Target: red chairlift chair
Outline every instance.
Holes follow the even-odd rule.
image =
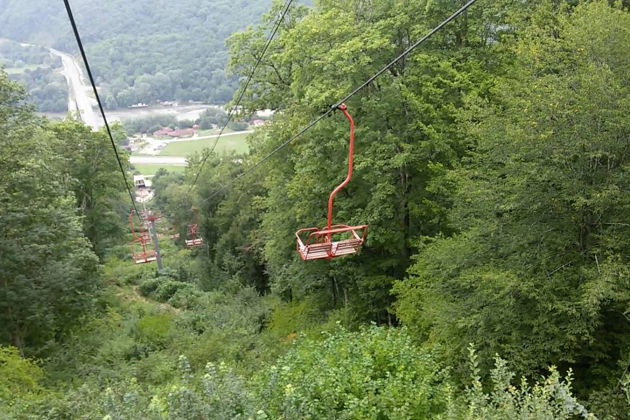
[[[185,241],[185,246],[188,248],[193,248],[201,246],[205,243],[202,237],[197,237],[198,230],[199,216],[199,210],[194,208],[195,215],[195,219],[196,223],[188,225],[187,230],[187,238]]]
[[[337,108],[342,111],[350,123],[350,136],[348,166],[348,171],[346,179],[333,190],[329,197],[328,204],[328,212],[327,225],[325,229],[320,229],[316,227],[300,229],[296,232],[297,246],[298,253],[303,260],[328,259],[358,253],[365,241],[368,225],[351,226],[342,224],[332,225],[333,205],[334,197],[340,190],[348,184],[352,176],[354,148],[354,121],[348,112],[346,104],[342,104]]]
[[[137,264],[149,263],[157,260],[157,256],[155,250],[151,249],[147,249],[147,244],[150,243],[150,237],[148,232],[142,232],[140,237],[137,235],[134,229],[133,220],[134,210],[131,210],[129,217],[129,222],[132,234],[134,239],[130,244],[132,251],[132,259]],[[137,250],[141,248],[141,252]]]
[[[189,239],[185,239],[185,244],[187,248],[192,248],[200,246],[204,244],[204,242],[202,238],[197,238],[197,234],[198,224],[190,224],[192,225],[188,225],[187,235]]]

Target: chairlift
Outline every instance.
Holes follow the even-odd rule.
[[[359,252],[366,238],[368,225],[351,226],[344,224],[333,225],[332,222],[334,197],[340,190],[348,184],[352,176],[354,148],[354,122],[344,103],[338,106],[348,120],[350,125],[349,155],[348,162],[348,171],[346,179],[331,192],[328,202],[328,209],[327,226],[323,230],[316,227],[300,229],[296,232],[297,250],[303,260],[328,259],[354,254]]]
[[[132,251],[132,259],[137,264],[149,263],[157,260],[156,250],[152,249],[147,249],[147,245],[151,240],[148,232],[141,232],[140,236],[137,235],[134,228],[133,220],[134,210],[131,210],[129,217],[129,222],[133,238],[132,242],[130,244]]]
[[[188,248],[193,248],[201,246],[205,243],[202,237],[197,237],[198,232],[199,216],[199,210],[194,208],[195,218],[195,223],[187,226],[187,239],[185,239],[185,246]]]

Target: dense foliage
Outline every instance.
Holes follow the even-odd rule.
[[[105,136],[73,121],[54,124],[37,119],[23,101],[23,91],[3,75],[0,79],[0,281],[0,416],[11,418],[189,419],[193,418],[312,419],[524,419],[627,418],[630,406],[630,277],[628,261],[628,146],[630,127],[625,112],[630,96],[630,15],[624,4],[604,1],[501,0],[473,8],[347,103],[358,125],[354,179],[335,201],[335,222],[370,225],[363,253],[342,259],[302,262],[295,251],[295,230],[324,224],[327,196],[346,174],[348,123],[339,113],[323,120],[261,166],[256,166],[267,154],[453,11],[454,1],[319,0],[312,9],[294,5],[245,95],[243,115],[262,108],[275,109],[272,119],[250,137],[250,154],[192,155],[183,175],[160,170],[153,180],[156,197],[147,205],[165,215],[157,224],[165,269],[132,264],[120,239],[124,192]],[[230,37],[231,69],[239,78],[247,75],[282,4],[276,1],[262,24]],[[183,247],[191,223],[198,223],[205,244],[193,250]],[[225,115],[211,110],[202,116],[205,126],[224,122]],[[146,128],[161,121],[137,121]],[[254,166],[256,172],[236,179]]]
[[[91,295],[98,286],[97,259],[81,229],[89,229],[89,221],[83,221],[74,207],[75,198],[70,185],[74,180],[68,172],[70,167],[62,154],[64,146],[63,137],[58,137],[34,116],[29,106],[24,104],[24,91],[8,80],[6,73],[0,72],[0,233],[0,264],[1,269],[0,304],[0,342],[12,344],[19,347],[42,345],[68,328],[92,303]]]
[[[347,125],[340,115],[320,122],[255,175],[225,190],[221,186],[257,161],[375,71],[452,11],[452,2],[319,2],[315,11],[294,7],[246,94],[245,109],[275,108],[274,123],[258,131],[251,143],[252,156],[240,165],[229,159],[210,160],[198,189],[205,217],[204,236],[210,239],[209,259],[214,276],[242,278],[262,291],[270,290],[288,300],[310,302],[333,316],[343,310],[350,325],[367,321],[408,324],[417,340],[440,344],[458,372],[465,370],[467,344],[476,342],[486,368],[496,353],[507,356],[519,374],[529,375],[552,364],[575,370],[577,391],[595,406],[614,412],[627,401],[617,384],[624,381],[630,355],[628,312],[630,299],[627,264],[627,146],[629,127],[623,113],[629,99],[626,49],[630,19],[624,7],[606,2],[499,2],[473,9],[434,38],[426,47],[398,63],[347,105],[358,124],[355,178],[334,203],[337,223],[370,224],[370,233],[363,253],[350,259],[302,263],[294,250],[294,232],[301,227],[322,225],[328,193],[341,181],[346,163]],[[245,76],[262,45],[268,23],[230,38],[233,70]]]
[[[602,2],[576,8],[570,16],[561,16],[548,27],[530,32],[512,47],[518,56],[509,74],[495,82],[491,103],[474,102],[467,123],[476,145],[467,162],[449,174],[450,196],[453,203],[449,224],[458,232],[450,237],[424,238],[419,244],[421,250],[407,280],[396,285],[400,297],[397,314],[423,336],[448,344],[454,354],[460,354],[469,342],[483,343],[481,349],[488,357],[497,352],[508,357],[524,373],[553,363],[573,367],[579,384],[590,389],[616,381],[630,349],[630,325],[626,317],[630,296],[628,224],[630,205],[627,194],[630,127],[623,111],[630,97],[630,66],[625,51],[630,39],[630,16],[623,11],[610,8]],[[537,17],[552,11],[544,8]]]
[[[225,39],[232,33],[258,21],[269,4],[270,0],[242,1],[223,0],[219,1],[189,0],[174,2],[163,0],[146,0],[138,1],[114,0],[103,2],[77,0],[71,2],[98,85],[102,87],[104,104],[110,108],[127,106],[139,103],[151,103],[158,100],[201,101],[208,103],[225,103],[232,97],[237,81],[224,73],[227,59]],[[0,37],[37,43],[69,52],[77,50],[62,2],[52,3],[46,0],[24,2],[9,0],[0,12]]]
[[[0,66],[5,67],[11,78],[25,86],[38,110],[42,112],[67,112],[67,87],[65,77],[59,73],[61,65],[61,59],[53,55],[45,48],[27,44],[23,44],[0,38]]]

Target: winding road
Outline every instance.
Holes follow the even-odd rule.
[[[94,112],[94,108],[97,104],[96,100],[87,93],[92,91],[90,84],[84,83],[83,71],[78,62],[71,55],[51,48],[49,52],[61,58],[63,67],[62,73],[65,77],[68,84],[69,97],[68,102],[68,108],[69,112],[78,112],[80,119],[86,124],[96,130],[104,125],[102,118],[98,114]]]
[[[98,106],[96,99],[92,97],[92,89],[90,84],[86,82],[83,69],[75,58],[71,55],[52,48],[50,50],[51,54],[60,57],[62,61],[63,69],[62,73],[66,79],[68,86],[68,108],[69,112],[77,114],[84,123],[92,127],[93,130],[97,130],[102,127],[104,123],[101,117],[95,110]],[[181,139],[175,139],[167,141],[152,139],[148,139],[149,143],[146,148],[142,153],[154,156],[130,156],[130,163],[135,164],[160,164],[178,166],[183,166],[187,165],[187,158],[178,156],[156,156],[160,151],[159,146],[172,142],[210,139],[218,137],[215,135],[210,136],[196,137]],[[227,137],[233,135],[248,134],[254,131],[242,131],[244,132],[226,133],[221,137]]]

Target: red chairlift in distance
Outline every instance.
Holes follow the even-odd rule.
[[[129,217],[129,222],[133,238],[132,242],[130,244],[132,251],[132,260],[137,264],[149,263],[157,260],[157,256],[154,249],[147,249],[147,244],[150,243],[150,237],[148,231],[141,232],[141,236],[137,235],[134,228],[133,221],[134,210],[131,210]],[[138,245],[140,246],[141,251],[137,253]]]
[[[334,198],[339,191],[348,184],[352,177],[354,148],[354,122],[344,103],[337,108],[342,111],[348,120],[350,125],[349,156],[348,161],[348,171],[346,179],[331,192],[328,202],[328,210],[327,225],[325,229],[320,229],[316,227],[300,229],[296,232],[297,250],[303,260],[328,259],[358,253],[365,241],[368,225],[351,226],[343,224],[333,225],[332,222]]]
[[[202,237],[197,238],[199,219],[199,209],[194,209],[196,223],[187,226],[187,238],[185,241],[185,246],[188,248],[193,248],[201,246],[205,243]]]

